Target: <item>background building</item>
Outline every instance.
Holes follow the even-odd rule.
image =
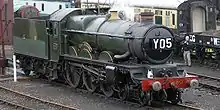
[[[36,7],[40,12],[41,16],[46,15],[52,14],[53,12],[63,8],[73,8],[74,6],[74,2],[73,2],[70,0],[14,0],[14,6],[15,10],[19,8],[20,6],[25,5],[30,5]]]
[[[176,29],[177,27],[177,8],[174,8],[176,7],[166,5],[164,6],[156,4],[140,5],[130,4],[130,2],[128,1],[126,2],[122,0],[117,2],[111,2],[107,0],[104,2],[102,2],[98,3],[98,0],[96,0],[96,2],[89,0],[88,1],[87,3],[87,0],[82,1],[80,0],[18,0],[20,1],[16,0],[15,1],[14,5],[28,5],[35,6],[39,10],[41,15],[46,15],[50,14],[59,9],[66,8],[72,8],[76,7],[83,8],[98,8],[98,6],[101,8],[114,8],[114,10],[117,10],[118,8],[118,12],[123,11],[126,15],[127,20],[131,20],[134,21],[137,17],[139,15],[144,12],[151,12],[154,14],[153,17],[153,23],[157,24],[161,24],[173,29]]]
[[[157,7],[141,6],[134,6],[134,15],[137,15],[141,13],[142,12],[153,12],[154,14],[153,20],[155,24],[161,24],[166,26],[170,28],[176,29],[177,27],[177,10],[176,8],[162,7]]]

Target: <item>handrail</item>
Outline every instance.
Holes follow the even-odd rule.
[[[72,30],[63,30],[63,32],[67,32],[78,33],[84,34],[95,35],[106,36],[119,38],[128,39],[144,39],[144,37],[135,37],[131,36],[131,33],[125,33],[130,35],[127,36],[114,34],[102,33],[94,32],[82,31],[76,30],[70,29]]]

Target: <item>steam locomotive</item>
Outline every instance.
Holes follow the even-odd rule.
[[[46,76],[50,80],[62,80],[67,82],[71,87],[76,88],[85,87],[88,91],[93,92],[101,90],[103,94],[110,98],[114,93],[122,100],[133,98],[137,99],[142,104],[151,104],[152,101],[170,101],[175,104],[181,102],[181,88],[198,87],[198,77],[196,76],[189,75],[176,64],[167,63],[173,54],[173,50],[175,47],[175,38],[173,33],[168,27],[152,24],[143,24],[135,22],[118,19],[113,12],[107,15],[99,15],[93,14],[91,9],[67,8],[69,9],[61,9],[46,17],[22,18],[15,18],[13,42],[14,53],[19,61],[24,72],[28,76],[32,70],[37,76]]]

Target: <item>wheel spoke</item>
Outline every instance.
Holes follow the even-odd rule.
[[[122,86],[118,93],[119,98],[122,100],[127,100],[129,95],[129,88],[127,87],[129,87],[127,84],[123,85],[123,88]]]
[[[66,78],[69,85],[74,88],[80,87],[82,84],[82,80],[80,72],[82,70],[78,69],[77,69],[72,66],[70,66],[70,67],[66,74]]]
[[[143,92],[141,88],[140,87],[137,93],[139,94],[137,94],[138,98],[138,100],[141,106],[144,106],[150,102],[150,98],[151,96],[150,92]]]
[[[105,96],[110,97],[114,94],[113,86],[109,86],[107,83],[103,82],[103,84],[102,82],[100,86],[101,88],[101,89]]]
[[[94,80],[94,83],[93,81],[95,77],[90,74],[86,71],[86,72],[83,73],[83,82],[87,90],[91,92],[95,92],[95,91],[97,87],[97,85]]]

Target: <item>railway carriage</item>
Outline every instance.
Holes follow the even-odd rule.
[[[189,0],[182,3],[178,6],[178,24],[179,22],[178,29],[178,34],[183,38],[189,35],[192,48],[192,53],[195,58],[201,62],[199,63],[206,63],[211,64],[211,62],[218,65],[215,66],[220,66],[220,54],[219,47],[220,49],[219,41],[220,43],[219,32],[215,29],[217,28],[216,23],[216,19],[218,19],[217,14],[218,12],[216,8],[219,8],[212,2],[214,1],[206,0]],[[182,47],[181,45],[178,49],[178,54],[183,53],[180,51]]]
[[[200,60],[200,63],[206,62],[207,64],[208,62],[218,64],[216,65],[217,67],[220,63],[220,36],[218,35],[218,31],[207,31],[205,32],[200,33],[194,34],[196,33],[185,35],[190,37],[190,42],[192,46],[193,53],[196,58]],[[208,61],[205,61],[206,60]]]
[[[170,101],[173,103],[177,103],[181,101],[181,88],[198,87],[198,77],[189,75],[181,69],[175,64],[170,64],[166,63],[173,56],[173,49],[175,46],[175,38],[173,32],[168,28],[164,26],[152,24],[143,24],[136,22],[121,20],[116,18],[112,15],[97,15],[92,13],[92,10],[73,8],[61,9],[46,17],[26,18],[16,18],[14,28],[15,28],[13,40],[14,52],[18,59],[21,63],[21,67],[28,76],[32,70],[37,75],[41,75],[45,76],[50,80],[60,79],[65,81],[74,88],[78,88],[84,86],[88,91],[93,92],[100,90],[108,97],[112,97],[115,93],[120,99],[125,100],[131,98],[135,98],[142,104],[149,104],[153,101]]]

